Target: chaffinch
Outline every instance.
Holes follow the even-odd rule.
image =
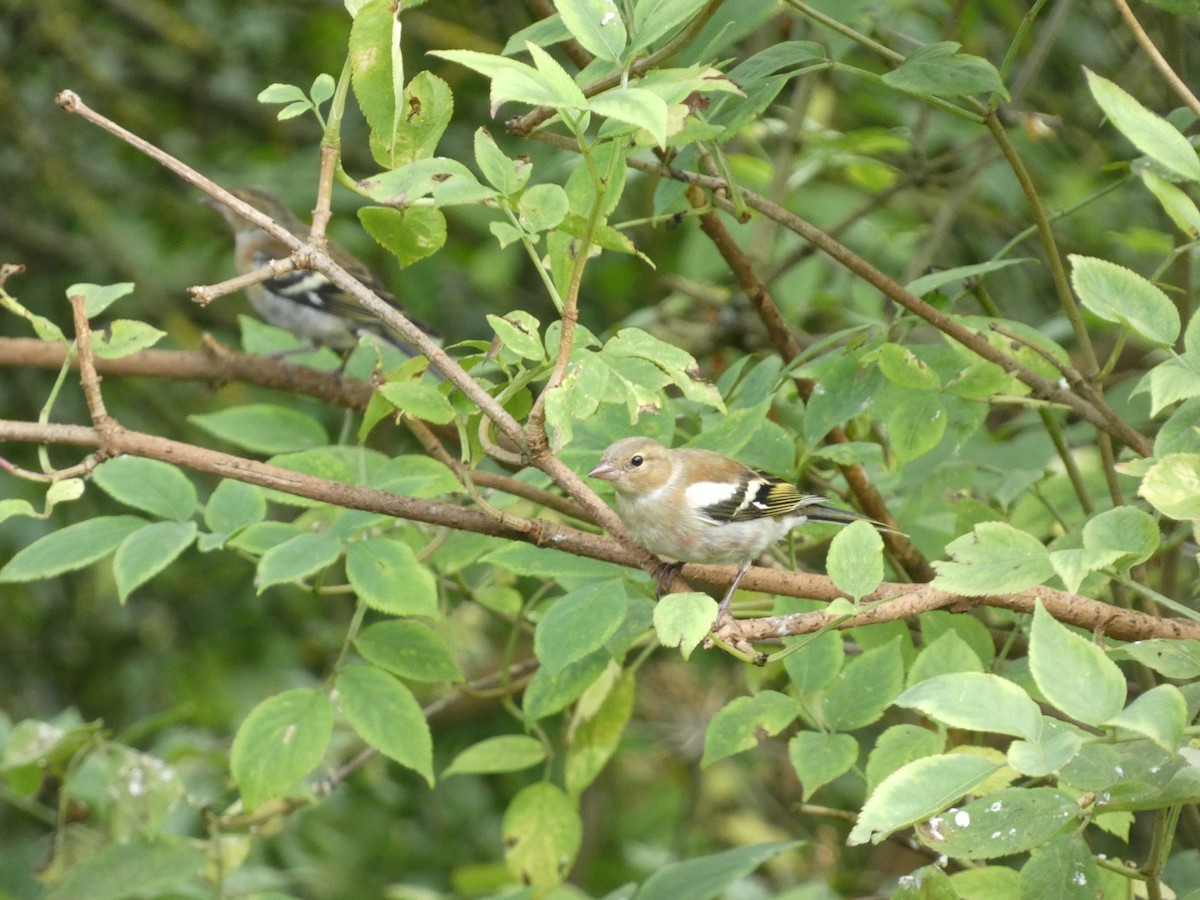
[[[314,344],[337,350],[349,350],[356,346],[361,335],[370,334],[383,338],[406,354],[413,355],[419,352],[360,305],[354,297],[340,288],[319,272],[296,269],[246,288],[250,305],[265,321]],[[223,216],[235,233],[235,267],[240,275],[255,270],[272,260],[285,258],[291,254],[291,249],[219,201],[206,197],[205,201]],[[237,197],[270,217],[297,237],[307,239],[310,230],[273,194],[259,187],[238,187],[230,191]],[[328,252],[339,264],[386,302],[399,307],[393,295],[378,281],[367,267],[330,239],[327,243]],[[405,313],[409,320],[431,335],[432,331]]]
[[[675,561],[717,564],[739,563],[740,567],[718,610],[721,615],[727,610],[735,591],[754,560],[794,528],[809,521],[844,525],[867,516],[831,506],[824,497],[802,493],[794,485],[714,452],[695,449],[669,449],[652,439],[632,436],[611,444],[588,476],[612,482],[616,492],[616,511],[636,541],[652,552]],[[659,592],[666,586],[660,577]]]

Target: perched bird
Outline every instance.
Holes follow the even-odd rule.
[[[727,610],[735,591],[754,560],[794,528],[807,522],[845,524],[868,517],[831,506],[824,497],[801,493],[796,486],[714,452],[695,449],[669,449],[652,439],[632,436],[611,444],[588,476],[612,482],[616,492],[616,511],[635,540],[653,553],[677,561],[716,564],[738,563],[740,567],[718,610],[721,615]],[[660,576],[659,594],[666,586]],[[671,573],[664,572],[668,584]]]
[[[267,322],[314,344],[341,351],[355,348],[361,335],[370,334],[384,339],[408,355],[419,353],[404,338],[387,327],[353,297],[317,271],[296,269],[246,288],[250,305]],[[255,270],[272,260],[285,258],[291,254],[291,249],[219,201],[206,196],[205,201],[223,216],[235,233],[235,267],[240,275]],[[270,217],[297,237],[306,239],[310,230],[276,197],[266,190],[255,187],[239,187],[230,191],[237,197]],[[330,239],[327,244],[328,253],[344,268],[385,301],[400,308],[395,299],[363,264]],[[406,314],[422,330],[432,335],[432,331]]]

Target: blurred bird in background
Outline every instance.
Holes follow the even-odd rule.
[[[419,351],[373,315],[352,296],[318,271],[295,269],[245,288],[250,304],[263,320],[317,346],[325,346],[337,351],[347,351],[354,348],[364,334],[381,338],[407,355],[418,355]],[[206,196],[204,202],[218,211],[235,232],[235,268],[242,275],[258,269],[270,261],[289,257],[291,249],[224,204]],[[275,195],[259,187],[239,187],[231,190],[232,194],[270,217],[300,239],[307,239],[310,231]],[[408,315],[368,268],[333,240],[327,240],[328,253],[344,268],[382,299],[401,310],[408,319],[428,334],[435,336],[434,332]]]

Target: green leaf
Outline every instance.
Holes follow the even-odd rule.
[[[486,315],[487,321],[505,347],[523,358],[539,362],[545,359],[546,355],[540,334],[540,323],[534,316],[522,310],[516,310],[502,318],[491,314]]]
[[[474,150],[476,162],[485,179],[504,196],[510,196],[523,189],[531,174],[531,163],[527,158],[511,159],[501,151],[491,133],[485,128],[480,128],[475,131],[474,142]]]
[[[103,329],[92,332],[91,342],[93,352],[99,359],[117,359],[151,347],[159,341],[166,333],[144,322],[120,319],[108,322]]]
[[[1045,547],[1034,537],[1001,522],[985,522],[976,525],[972,533],[959,538],[947,545],[946,551],[955,561],[934,561],[937,575],[931,585],[938,590],[970,596],[983,596],[1021,591],[1042,583],[1055,573]]]
[[[1182,177],[1194,181],[1200,181],[1200,163],[1195,150],[1185,136],[1167,120],[1150,111],[1131,95],[1112,82],[1096,74],[1085,67],[1084,71],[1091,91],[1098,104],[1115,127],[1139,150],[1164,167]]]
[[[540,888],[548,888],[560,883],[571,868],[582,842],[582,824],[575,806],[563,791],[553,784],[542,782],[525,787],[514,797],[504,814],[502,828],[506,862],[510,873],[521,883]]]
[[[113,571],[120,602],[124,603],[135,589],[170,565],[195,539],[198,527],[192,522],[156,522],[139,529],[126,537],[117,548],[113,561]]]
[[[749,697],[738,697],[720,709],[708,724],[701,767],[706,767],[717,761],[755,747],[768,736],[776,735],[793,722],[802,711],[800,703],[792,697],[773,691],[766,690]]]
[[[464,678],[443,639],[429,627],[419,622],[389,620],[370,625],[355,637],[355,645],[359,653],[368,661],[402,678],[424,682],[436,682],[441,681],[462,682]]]
[[[1143,510],[1133,507],[1125,506],[1109,510],[1090,519],[1083,527],[1083,541],[1085,549],[1096,551],[1111,551],[1122,553],[1112,564],[1123,570],[1147,561],[1158,548],[1160,539],[1159,527],[1152,516]]]
[[[588,109],[594,114],[629,124],[646,130],[660,147],[666,147],[669,109],[665,101],[655,93],[641,88],[615,87],[591,98],[588,102]]]
[[[906,681],[910,688],[925,680],[944,675],[965,672],[979,673],[983,671],[983,665],[977,653],[960,635],[957,631],[950,629],[936,635],[923,631],[924,645],[909,670]]]
[[[879,348],[877,362],[880,370],[889,381],[901,387],[918,391],[926,391],[937,390],[941,385],[941,381],[937,373],[907,348],[899,344],[887,343]]]
[[[106,556],[115,550],[126,537],[148,524],[146,520],[135,516],[124,515],[98,518],[68,526],[45,536],[19,551],[0,570],[0,583],[24,582],[52,577],[63,573],[80,569]]]
[[[386,538],[371,538],[350,543],[346,553],[346,570],[348,579],[357,596],[371,608],[394,615],[415,615],[435,618],[439,616],[436,582],[430,570],[420,563],[411,547],[399,541]]]
[[[538,624],[534,637],[534,650],[537,657],[550,674],[558,674],[569,665],[579,661],[605,645],[624,619],[628,604],[623,581],[604,581],[576,589],[559,598],[546,612]]]
[[[860,520],[852,523],[834,536],[827,555],[826,563],[827,573],[839,590],[851,596],[856,602],[879,587],[883,580],[883,542],[875,528],[868,521]]]
[[[27,501],[19,499],[6,499],[0,501],[0,523],[8,518],[16,516],[40,518],[40,516],[31,504]]]
[[[188,519],[195,513],[198,501],[196,491],[190,480],[177,467],[161,461],[130,456],[123,456],[108,461],[96,469],[92,480],[103,490],[121,503],[166,519],[181,521]]]
[[[400,48],[401,23],[388,0],[369,0],[354,16],[349,39],[349,63],[354,93],[371,130],[371,147],[377,163],[383,168],[392,168],[395,161],[395,136],[405,113],[403,98],[404,71]]]
[[[378,490],[383,490],[409,497],[424,498],[462,492],[462,485],[452,471],[444,463],[426,456],[408,454],[394,457],[382,463],[368,475],[366,486]]]
[[[1183,743],[1184,731],[1189,719],[1186,699],[1178,688],[1172,685],[1158,685],[1138,697],[1124,709],[1105,724],[1136,732],[1152,740],[1170,754],[1175,754]]]
[[[176,835],[163,835],[156,841],[148,836],[136,835],[125,842],[106,843],[90,855],[73,862],[59,881],[43,895],[48,900],[74,900],[85,897],[89,900],[124,900],[128,898],[156,896],[161,897],[186,895],[194,886],[206,863],[205,851],[199,846],[183,843]]]
[[[713,900],[733,884],[747,876],[769,859],[801,846],[801,842],[794,841],[747,845],[697,858],[658,867],[646,880],[636,895],[636,900]]]
[[[1056,773],[1071,761],[1081,749],[1083,742],[1079,731],[1054,719],[1043,718],[1042,734],[1037,741],[1013,741],[1009,746],[1007,757],[1009,765],[1022,774],[1032,777],[1041,778]]]
[[[555,0],[555,5],[564,24],[578,43],[595,57],[615,63],[620,61],[626,45],[627,37],[625,26],[620,10],[614,0]]]
[[[1036,703],[1019,686],[996,675],[974,672],[960,672],[937,676],[921,681],[896,698],[895,705],[919,710],[925,715],[951,727],[1017,736],[1033,741],[1041,736],[1042,716]]]
[[[625,728],[633,712],[635,681],[633,673],[629,671],[621,673],[605,694],[599,705],[590,713],[589,695],[606,686],[602,681],[584,695],[577,707],[575,719],[571,723],[570,742],[566,754],[564,781],[567,794],[576,800],[594,782],[618,748]]]
[[[906,290],[918,296],[923,296],[955,282],[974,280],[984,275],[1013,265],[1036,261],[1031,258],[1016,258],[1012,259],[995,259],[984,263],[960,266],[929,273],[914,280],[905,285]]]
[[[453,408],[446,396],[434,385],[422,382],[406,381],[402,382],[389,382],[379,387],[377,393],[402,412],[415,418],[434,423],[445,425],[454,421],[455,415]]]
[[[503,735],[482,740],[458,754],[442,774],[443,779],[452,775],[475,774],[487,774],[520,771],[544,762],[547,756],[545,746],[539,741],[524,735]]]
[[[937,42],[922,47],[910,54],[898,68],[882,75],[882,81],[893,88],[921,96],[957,97],[979,93],[997,93],[1007,100],[1009,96],[998,71],[990,62],[980,57],[959,53],[960,45],[954,42]]]
[[[1129,656],[1169,678],[1181,680],[1190,680],[1200,677],[1200,641],[1189,639],[1152,639],[1130,643],[1122,648]]]
[[[710,632],[717,616],[717,603],[706,594],[692,592],[670,594],[664,597],[654,606],[654,626],[657,638],[662,645],[669,648],[679,647],[684,660],[689,658],[691,653]]]
[[[188,415],[188,421],[210,434],[235,446],[257,453],[274,454],[308,449],[328,444],[328,436],[323,426],[313,417],[292,407],[270,404],[248,404],[205,414]]]
[[[82,295],[85,300],[85,310],[87,318],[91,319],[103,312],[115,301],[132,293],[135,288],[135,284],[131,282],[124,282],[105,285],[99,285],[91,283],[78,283],[70,285],[66,290],[67,299],[73,296]]]
[[[1073,288],[1086,308],[1104,320],[1118,323],[1142,337],[1159,345],[1168,346],[1174,343],[1180,332],[1180,320],[1178,310],[1164,292],[1152,283],[1131,270],[1106,260],[1072,254],[1068,258],[1072,265],[1071,279]]]
[[[262,90],[257,96],[257,101],[264,104],[282,104],[307,101],[307,97],[303,89],[295,85],[280,83],[272,83]]]
[[[788,746],[789,758],[802,784],[804,801],[808,801],[817,790],[850,770],[856,762],[859,750],[857,741],[851,735],[801,731],[790,740]]]
[[[1152,368],[1139,382],[1133,393],[1149,391],[1151,398],[1151,415],[1156,416],[1166,407],[1180,400],[1185,400],[1200,396],[1200,357],[1193,349],[1180,356],[1171,356]]]
[[[705,4],[706,0],[641,0],[634,6],[630,51],[635,52],[646,48],[679,28],[693,17]]]
[[[409,206],[402,209],[387,207],[367,206],[359,209],[357,214],[360,221],[370,236],[396,258],[402,268],[437,253],[444,245],[447,237],[447,224],[444,216],[439,210],[429,206]]]
[[[901,643],[897,638],[866,651],[848,663],[821,699],[826,722],[834,731],[851,731],[877,721],[903,688],[904,664]]]
[[[580,696],[605,670],[613,658],[605,647],[553,674],[545,667],[538,668],[522,696],[522,711],[527,722],[534,722],[560,711]]]
[[[267,588],[277,584],[297,582],[326,568],[336,561],[342,550],[342,541],[327,535],[303,533],[267,550],[259,561],[254,581],[257,592],[261,594]]]
[[[263,520],[267,512],[267,504],[262,491],[255,486],[231,479],[224,479],[218,485],[209,498],[204,511],[204,522],[212,532],[227,534],[249,525]]]
[[[892,773],[875,789],[859,814],[858,822],[850,832],[848,842],[851,846],[868,842],[878,843],[893,833],[934,815],[974,788],[999,768],[996,763],[975,755],[960,753],[925,757],[911,762]]]
[[[1078,820],[1082,810],[1072,797],[1063,791],[1046,787],[1007,788],[972,801],[960,809],[954,809],[918,825],[915,831],[918,839],[937,853],[956,859],[987,859],[1024,853],[1040,846]]]
[[[1200,210],[1188,195],[1173,184],[1155,173],[1148,167],[1140,167],[1139,174],[1146,186],[1157,199],[1174,224],[1192,240],[1200,238]]]
[[[1126,681],[1120,670],[1095,643],[1071,631],[1054,619],[1039,600],[1035,607],[1029,647],[1030,670],[1039,689],[1052,706],[1085,724],[1098,725],[1108,722],[1122,710],[1126,695]]]
[[[951,885],[960,900],[1022,900],[1020,888],[1020,877],[1018,872],[1004,865],[995,865],[969,869],[956,872],[950,876]]]
[[[529,234],[536,234],[558,226],[570,211],[566,192],[560,185],[548,183],[536,185],[523,193],[518,203],[518,217],[521,224]]]
[[[321,762],[332,735],[333,711],[328,698],[323,692],[307,689],[297,689],[278,694],[258,704],[241,724],[233,741],[230,757],[231,773],[242,795],[246,812],[251,812],[264,802],[289,791]]]
[[[402,103],[403,114],[393,118],[391,135],[372,130],[371,145],[376,158],[387,168],[395,168],[402,164],[431,157],[452,117],[454,106],[453,93],[445,81],[428,71],[421,71],[415,75],[404,89]]]
[[[438,186],[454,175],[470,181],[476,181],[469,169],[457,160],[440,157],[429,157],[410,162],[358,182],[359,186],[373,199],[385,206],[404,208],[435,192]]]
[[[784,658],[784,666],[792,683],[802,696],[808,696],[828,686],[840,673],[845,657],[842,635],[832,629],[801,637],[783,638],[787,654]],[[790,649],[798,645],[799,649]]]
[[[889,443],[900,462],[906,462],[919,458],[934,449],[944,436],[949,418],[940,394],[933,392],[910,393],[893,407],[887,416],[886,423]]]
[[[1172,454],[1160,460],[1145,474],[1137,493],[1163,514],[1177,520],[1200,519],[1200,454]]]
[[[1022,867],[1020,881],[1022,897],[1052,897],[1056,900],[1093,900],[1108,893],[1099,889],[1100,871],[1080,831],[1076,830],[1072,835],[1062,837],[1040,848]]]
[[[942,734],[912,724],[899,724],[886,729],[878,738],[868,757],[866,769],[868,793],[872,793],[881,782],[894,772],[913,761],[939,754],[944,750],[946,741]]]
[[[432,788],[434,783],[431,734],[422,709],[410,691],[395,677],[374,666],[347,666],[337,675],[336,684],[340,704],[353,728],[363,740],[393,760],[423,776]]]

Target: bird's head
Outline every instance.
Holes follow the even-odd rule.
[[[604,451],[598,464],[589,472],[587,476],[610,481],[618,492],[625,495],[636,496],[655,490],[668,482],[671,476],[672,468],[669,450],[655,440],[642,437],[630,437],[615,442]]]

